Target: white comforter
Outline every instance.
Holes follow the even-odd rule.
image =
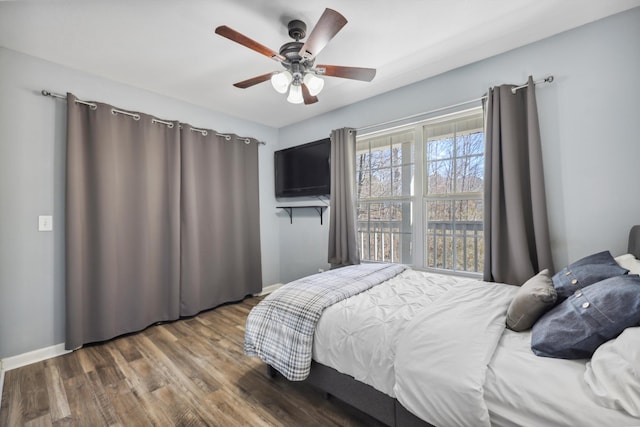
[[[398,338],[410,319],[452,287],[460,285],[469,281],[455,276],[438,275],[412,270],[407,270],[397,276],[365,292],[342,301],[326,309],[318,322],[314,336],[313,353],[313,360],[336,369],[395,398],[393,389],[395,382],[394,361]]]
[[[518,289],[509,285],[489,284],[473,279],[408,270],[382,284],[327,308],[319,321],[314,335],[313,360],[343,372],[397,399],[410,411],[434,425],[447,426],[461,425],[526,426],[603,426],[640,426],[640,420],[624,412],[606,408],[597,402],[583,378],[586,371],[586,360],[569,361],[537,357],[530,351],[530,334],[512,332],[504,328],[504,318],[509,302]]]
[[[518,288],[511,286],[478,282],[452,289],[412,319],[399,340],[395,362],[396,383],[394,389],[398,401],[406,408],[421,418],[436,426],[490,426],[489,412],[484,400],[484,386],[487,367],[504,329],[507,308]]]

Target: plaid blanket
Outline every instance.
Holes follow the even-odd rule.
[[[310,372],[313,339],[316,325],[324,309],[335,303],[364,291],[393,277],[407,268],[401,264],[361,264],[353,266],[349,266],[310,276],[291,282],[272,293],[251,310],[246,321],[244,349],[246,355],[258,357],[274,368],[291,381],[303,381]]]

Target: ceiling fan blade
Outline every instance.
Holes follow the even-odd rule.
[[[233,84],[233,86],[244,89],[255,85],[261,83],[270,79],[273,73],[271,72],[258,76],[239,82]]]
[[[347,22],[346,18],[342,15],[334,10],[326,8],[298,54],[305,59],[311,59],[317,56],[318,54],[339,31]]]
[[[307,84],[302,83],[301,88],[304,101],[304,104],[307,105],[312,104],[318,102],[318,98],[316,96],[312,96],[309,91],[309,90],[306,85]]]
[[[315,68],[319,75],[321,75],[351,79],[370,82],[376,76],[376,69],[356,67],[341,66],[327,65],[317,65]]]
[[[224,25],[216,28],[215,33],[226,38],[242,45],[271,58],[279,62],[283,62],[286,58],[275,51],[230,28],[230,27]]]

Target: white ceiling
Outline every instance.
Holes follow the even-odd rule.
[[[640,6],[640,0],[346,0],[306,1],[276,0],[93,0],[51,1],[0,1],[0,45],[76,69],[266,125],[279,128],[535,41],[633,7]],[[350,21],[318,56],[318,63],[377,68],[377,75],[371,83],[328,77],[318,103],[306,106],[289,104],[283,95],[276,93],[268,82],[246,89],[234,88],[232,83],[282,68],[277,62],[213,33],[217,26],[226,25],[276,51],[289,40],[286,24],[290,19],[300,19],[307,23],[308,35],[326,6],[339,11]]]

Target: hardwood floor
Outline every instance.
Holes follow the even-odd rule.
[[[281,377],[271,379],[267,377],[265,365],[258,359],[243,355],[244,324],[247,314],[260,298],[248,298],[242,302],[219,307],[191,318],[150,327],[143,331],[96,345],[87,346],[71,353],[6,372],[0,411],[0,426],[172,426],[359,426],[380,424],[336,399],[325,400],[322,392],[306,384],[288,382]]]

